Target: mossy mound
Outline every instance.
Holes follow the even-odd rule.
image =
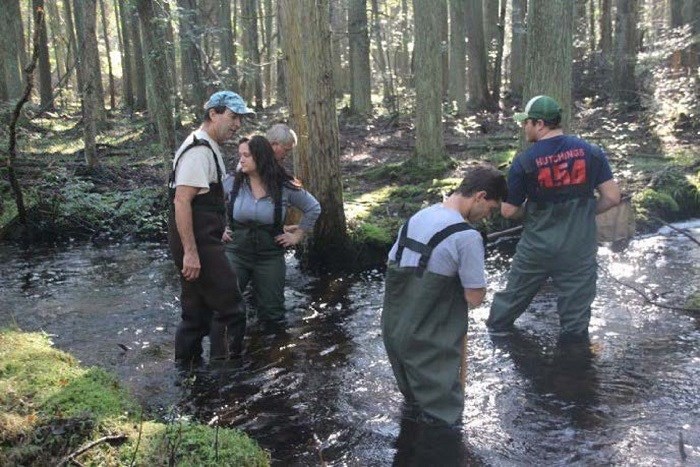
[[[655,217],[669,221],[675,221],[700,215],[700,170],[693,176],[686,175],[681,167],[675,166],[670,166],[656,173],[647,187],[633,196],[633,203],[636,209],[637,219],[642,225],[653,226],[657,225]]]
[[[56,465],[90,442],[104,440],[75,458],[83,465],[188,465],[207,466],[222,465],[269,466],[269,457],[255,442],[238,430],[205,426],[189,422],[164,423],[141,420],[139,407],[135,399],[122,388],[114,376],[98,368],[84,368],[71,356],[52,347],[48,337],[41,334],[5,330],[0,332],[0,465]]]

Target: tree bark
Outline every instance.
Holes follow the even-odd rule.
[[[604,57],[609,58],[612,56],[612,26],[611,3],[612,0],[601,0],[601,7],[599,23],[600,37],[599,49]]]
[[[51,68],[48,45],[47,28],[46,29],[45,15],[37,15],[37,9],[45,10],[44,0],[32,0],[32,5],[34,13],[35,28],[39,28],[39,55],[38,64],[39,84],[40,104],[42,108],[49,109],[53,109],[53,95],[51,75]]]
[[[152,114],[151,118],[155,121],[158,131],[159,141],[163,151],[163,162],[166,170],[170,167],[172,155],[176,142],[172,103],[173,92],[170,86],[171,81],[168,77],[166,33],[164,23],[164,10],[157,8],[153,0],[137,0],[137,6],[140,19],[144,51],[148,55],[146,81],[152,97],[150,101]]]
[[[204,86],[200,53],[197,47],[201,38],[198,22],[197,5],[195,0],[178,0],[179,22],[180,56],[180,60],[182,71],[182,96],[184,103],[190,106],[200,106],[206,101],[206,94]]]
[[[467,43],[467,51],[469,60],[468,67],[468,79],[469,95],[468,106],[474,110],[491,108],[491,97],[488,88],[488,81],[486,48],[484,40],[482,5],[482,0],[467,0],[467,14],[466,21],[468,42]]]
[[[524,86],[525,72],[525,64],[527,44],[527,34],[525,21],[527,13],[527,0],[512,0],[512,17],[511,24],[512,28],[510,54],[510,90],[512,97],[517,100],[522,99]]]
[[[442,82],[442,74],[441,57],[436,51],[440,47],[441,13],[434,0],[413,0],[414,12],[414,19],[415,43],[414,47],[416,102],[415,129],[416,147],[415,156],[421,160],[434,160],[443,158],[445,154],[442,120],[442,101],[441,87],[436,84]]]
[[[234,38],[231,16],[231,0],[219,0],[220,8],[220,26],[222,33],[220,39],[220,50],[222,70],[221,76],[224,82],[222,83],[225,89],[237,89],[237,85],[238,77],[237,78]]]
[[[281,23],[281,13],[280,11],[281,7],[279,1],[277,4],[277,15],[278,21],[276,22],[277,28],[278,47],[280,51],[280,57],[278,61],[276,86],[278,99],[281,102],[287,102],[291,109],[291,104],[288,102],[286,76],[287,63],[289,59],[284,51],[283,34]]]
[[[2,57],[3,66],[1,70],[3,73],[0,77],[5,84],[8,98],[12,100],[17,99],[22,95],[22,81],[20,55],[15,29],[13,23],[22,20],[16,16],[20,10],[18,0],[11,0],[7,3],[5,8],[0,8],[0,54]]]
[[[389,112],[396,113],[395,100],[396,100],[394,92],[393,79],[387,62],[388,62],[383,44],[382,30],[379,16],[380,14],[377,0],[371,0],[373,24],[373,35],[375,42],[375,61],[382,77],[383,101]]]
[[[498,35],[499,0],[482,0],[482,15],[485,52],[487,59],[487,82],[493,82],[493,73],[495,68],[493,60],[493,53],[495,49]]]
[[[99,56],[97,52],[96,19],[96,0],[85,0],[78,6],[81,10],[80,17],[81,44],[83,75],[85,86],[83,90],[83,107],[84,153],[86,164],[90,169],[96,168],[99,163],[96,144],[98,111],[97,81],[99,77],[96,71],[99,67]]]
[[[287,94],[290,100],[290,115],[293,125],[298,131],[299,145],[295,155],[295,172],[319,201],[323,212],[316,224],[308,253],[310,264],[327,264],[338,260],[347,246],[346,222],[343,207],[342,183],[340,173],[340,153],[332,76],[331,43],[329,21],[328,0],[279,0],[279,16],[283,39],[282,45],[287,61],[287,79],[289,86]]]
[[[128,7],[123,4],[118,8],[118,1],[114,0],[115,14],[117,14],[117,21],[121,26],[121,31],[122,45],[121,49],[122,83],[123,106],[130,112],[134,110],[134,95],[132,79],[133,74],[132,67],[133,60],[132,55],[132,46],[130,30],[128,23],[128,14],[126,10]]]
[[[84,41],[86,37],[84,33],[85,26],[84,13],[84,9],[88,7],[93,9],[93,6],[88,4],[95,3],[95,9],[97,0],[74,0],[73,9],[75,16],[76,31],[78,35],[78,48],[81,59],[79,64],[83,69],[88,66],[93,67],[89,72],[93,81],[90,83],[87,76],[83,76],[83,90],[91,86],[90,91],[94,93],[95,105],[93,109],[93,118],[100,122],[106,121],[106,115],[104,105],[104,91],[102,83],[99,53],[97,45],[97,40],[95,35],[95,45],[86,50]],[[94,33],[95,25],[92,25]]]
[[[465,20],[467,15],[466,0],[449,0],[450,28],[449,79],[450,102],[456,104],[457,115],[465,115],[467,111],[466,90],[466,27]]]
[[[574,4],[569,0],[531,0],[528,8],[528,17],[526,75],[524,102],[537,95],[547,95],[557,100],[562,107],[562,126],[566,132],[569,125],[571,114],[572,65],[573,12]]]
[[[111,49],[109,41],[108,21],[106,15],[106,11],[104,5],[104,0],[99,0],[100,4],[101,22],[102,22],[103,36],[108,67],[109,90],[110,96],[110,109],[114,110],[116,106],[115,87],[111,56]]]
[[[586,5],[588,0],[575,0],[574,29],[574,39],[573,60],[577,62],[582,61],[586,53],[586,48],[588,43],[587,38],[587,34],[588,18],[586,12]]]
[[[371,98],[371,83],[369,53],[369,43],[367,17],[366,0],[348,0],[348,29],[350,60],[350,91],[351,103],[350,108],[353,113],[359,115],[369,115],[372,109]]]
[[[242,86],[245,94],[249,97],[253,96],[255,101],[255,108],[259,110],[263,108],[262,84],[262,76],[260,66],[261,63],[259,46],[258,29],[257,0],[242,0],[241,9],[241,19],[244,30],[243,43],[244,65],[246,68],[243,73],[245,85]]]
[[[128,27],[131,40],[132,50],[132,58],[131,67],[132,75],[131,80],[134,91],[134,111],[145,110],[148,105],[148,101],[145,76],[146,72],[141,35],[141,28],[139,14],[134,6],[124,2],[122,10],[126,13],[128,21]]]
[[[637,91],[635,75],[635,66],[637,59],[637,31],[638,9],[637,0],[617,0],[615,28],[615,59],[613,65],[613,78],[615,95],[619,100],[635,107],[639,102]]]
[[[439,45],[440,62],[442,69],[441,100],[446,102],[448,98],[449,88],[449,38],[448,11],[447,0],[440,0],[435,4],[435,8],[437,8],[440,16]]]
[[[491,88],[492,94],[492,101],[496,103],[500,100],[502,75],[502,65],[504,49],[505,36],[506,4],[506,0],[501,0],[500,5],[498,24],[496,48],[496,52],[493,64],[494,64],[493,79]]]
[[[347,55],[346,33],[348,26],[347,15],[347,11],[342,0],[330,0],[329,4],[330,8],[330,14],[333,68],[333,75],[336,97],[343,97],[347,89],[347,69],[344,65]]]
[[[76,73],[75,72],[78,93],[81,93],[83,88],[83,83],[81,65],[81,54],[76,36],[76,31],[74,23],[74,17],[72,11],[72,0],[64,0],[63,4],[65,13],[66,27],[68,34],[69,47],[68,51],[68,55],[73,57]]]

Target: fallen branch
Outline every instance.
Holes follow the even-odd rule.
[[[650,218],[660,222],[671,229],[680,233],[687,237],[695,243],[699,245],[700,245],[700,241],[695,238],[687,232],[685,230],[678,228],[663,220],[657,217],[651,216],[650,217]]]
[[[129,438],[124,434],[117,435],[109,435],[90,442],[67,456],[57,465],[60,467],[70,462],[76,462],[74,457],[78,456],[98,445],[105,442],[112,443],[122,442]]]

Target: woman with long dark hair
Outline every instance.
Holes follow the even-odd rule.
[[[312,195],[302,188],[300,183],[285,171],[276,161],[273,147],[264,136],[254,136],[250,139],[244,138],[239,143],[239,169],[235,175],[229,197],[228,211],[231,227],[230,240],[226,245],[226,253],[236,273],[241,291],[251,282],[260,321],[264,324],[281,324],[284,320],[284,287],[286,272],[284,257],[284,248],[296,245],[303,239],[305,232],[312,229],[321,212],[320,204]],[[284,227],[285,212],[290,205],[304,213],[299,225]]]

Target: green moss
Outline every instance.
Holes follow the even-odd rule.
[[[385,164],[367,169],[363,172],[363,176],[368,179],[374,181],[382,180],[390,182],[400,181],[402,183],[418,183],[427,181],[444,176],[445,172],[454,169],[456,165],[455,161],[449,158],[439,159],[436,160],[413,157],[401,163]]]
[[[0,332],[0,465],[53,465],[80,446],[106,435],[123,434],[127,438],[120,444],[103,443],[82,455],[78,461],[86,465],[131,465],[133,459],[139,465],[210,465],[269,466],[269,456],[252,440],[238,430],[214,428],[193,423],[164,424],[152,421],[140,422],[136,400],[122,388],[114,376],[98,368],[83,368],[70,355],[52,348],[47,335],[7,330]]]
[[[686,307],[693,310],[700,310],[700,292],[694,292],[688,299],[686,303]]]

